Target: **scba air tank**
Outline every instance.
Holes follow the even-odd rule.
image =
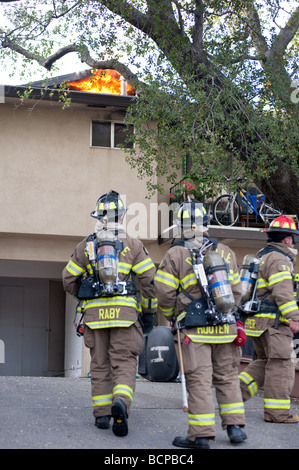
[[[115,247],[115,235],[111,231],[107,230],[103,230],[97,233],[98,248],[97,249],[97,263],[99,278],[101,282],[105,285],[107,292],[114,292],[114,285],[116,281],[117,277],[117,255]]]
[[[254,282],[255,282],[251,275],[250,265],[254,262],[255,258],[255,256],[250,254],[244,256],[240,271],[240,276],[242,289],[242,293],[241,304],[245,303],[247,301],[251,298],[252,291],[254,286]]]
[[[204,266],[207,277],[210,290],[216,306],[221,313],[227,313],[231,311],[235,303],[234,298],[228,278],[227,268],[223,260],[219,254],[215,252],[209,252],[204,257]]]

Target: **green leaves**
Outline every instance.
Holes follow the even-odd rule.
[[[292,181],[298,181],[298,104],[291,99],[294,89],[291,84],[298,78],[298,15],[292,2],[288,2],[289,13],[282,9],[282,1],[239,0],[232,2],[225,0],[213,0],[205,3],[194,0],[181,0],[174,2],[167,0],[101,0],[95,1],[79,0],[43,0],[37,3],[30,0],[0,6],[7,22],[1,33],[3,40],[2,58],[14,52],[42,64],[46,57],[56,52],[58,48],[72,43],[87,48],[93,60],[116,59],[129,67],[143,83],[138,92],[138,99],[128,111],[126,121],[135,126],[134,147],[126,156],[128,163],[137,169],[140,177],[147,179],[150,190],[163,189],[157,177],[162,177],[170,184],[178,181],[187,158],[192,164],[191,172],[204,175],[206,188],[217,181],[221,183],[224,174],[233,176],[242,173],[257,180],[279,178],[279,172],[285,171]],[[294,191],[298,200],[298,182]],[[284,190],[279,189],[282,198]]]

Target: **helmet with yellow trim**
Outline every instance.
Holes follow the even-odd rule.
[[[104,194],[99,198],[97,202],[95,211],[91,212],[91,216],[99,220],[103,219],[106,216],[109,221],[116,221],[125,214],[127,210],[118,192],[111,189],[108,193]]]
[[[203,204],[196,200],[189,197],[179,206],[176,217],[176,223],[184,230],[190,230],[194,231],[200,229],[203,231],[206,231],[208,222],[210,221],[212,217],[209,217]]]
[[[262,229],[262,231],[270,233],[274,232],[273,233],[277,232],[282,234],[286,234],[285,236],[291,235],[294,234],[299,235],[299,232],[298,227],[293,219],[289,217],[285,216],[280,216],[278,217],[272,221],[268,228],[264,229]]]

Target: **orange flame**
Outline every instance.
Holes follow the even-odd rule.
[[[79,80],[67,82],[68,89],[76,91],[81,91],[93,93],[103,93],[123,95],[124,94],[131,96],[135,96],[135,92],[131,85],[127,84],[124,80],[124,83],[125,90],[122,92],[122,78],[121,74],[116,71],[111,69],[105,70],[93,70],[90,76]]]

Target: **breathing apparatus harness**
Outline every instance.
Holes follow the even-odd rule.
[[[102,297],[106,297],[118,295],[137,295],[137,289],[135,283],[134,274],[130,271],[121,282],[118,275],[119,254],[123,249],[123,243],[116,236],[117,231],[114,231],[104,228],[98,232],[89,235],[86,241],[86,249],[92,270],[92,274],[81,278],[79,290],[76,296],[79,301],[92,299]],[[76,331],[78,336],[82,336],[84,328],[82,323],[84,312],[78,323],[75,323]],[[81,314],[80,301],[77,307],[76,316]]]
[[[87,238],[86,245],[87,254],[92,268],[92,275],[82,278],[80,287],[77,296],[78,300],[84,300],[107,296],[122,295],[136,295],[137,291],[134,280],[130,273],[126,275],[123,281],[120,281],[118,274],[119,253],[123,250],[123,243],[116,237],[112,231],[104,229],[96,234],[92,234]]]
[[[189,241],[183,240],[175,243],[172,245],[188,247],[191,257],[193,270],[200,287],[202,294],[201,299],[194,299],[186,290],[181,287],[181,291],[192,301],[188,306],[186,314],[183,321],[185,328],[190,328],[202,326],[214,326],[226,323],[231,324],[236,322],[235,314],[232,311],[234,304],[234,299],[228,279],[228,266],[223,261],[220,255],[214,251],[209,252],[210,247],[216,248],[218,243],[216,239],[207,239],[200,248],[195,244]]]
[[[291,262],[293,262],[293,258],[288,254],[276,247],[268,246],[258,252],[256,257],[251,256],[251,260],[248,265],[244,263],[245,258],[250,257],[250,255],[245,255],[241,269],[241,273],[247,272],[245,280],[245,287],[242,288],[244,290],[241,301],[245,302],[238,307],[239,312],[248,316],[253,316],[259,313],[276,313],[274,328],[278,330],[280,312],[275,302],[270,302],[264,299],[269,295],[270,291],[269,291],[260,299],[256,296],[257,285],[257,281],[259,266],[264,255],[274,251],[278,252],[288,257]]]

